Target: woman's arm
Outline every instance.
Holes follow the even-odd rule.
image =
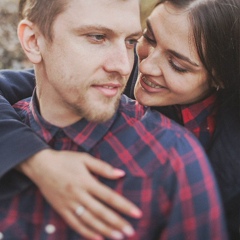
[[[34,88],[35,86],[35,78],[33,69],[29,69],[29,70],[16,71],[12,70],[1,70],[0,73],[0,95],[1,95],[8,100],[7,101],[11,104],[13,104],[23,99],[31,96]]]
[[[43,149],[49,148],[47,144],[42,141],[29,127],[22,123],[18,115],[15,111],[10,104],[13,104],[22,99],[28,97],[30,97],[35,86],[35,78],[32,70],[23,71],[1,70],[0,73],[0,96],[0,118],[0,152],[1,156],[0,161],[0,178],[4,174],[9,170]]]
[[[28,158],[38,152],[44,149],[49,148],[47,144],[42,141],[29,127],[22,123],[18,115],[8,102],[7,100],[0,96],[0,155],[0,177],[4,175],[8,171]]]

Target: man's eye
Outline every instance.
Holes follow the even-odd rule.
[[[136,39],[128,39],[130,40],[126,40],[126,43],[127,47],[132,48],[134,48],[138,42],[138,40]]]
[[[105,35],[99,34],[90,34],[86,36],[89,36],[87,37],[96,42],[101,42],[105,40]]]

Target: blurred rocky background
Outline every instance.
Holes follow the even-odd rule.
[[[17,11],[18,7],[18,0],[0,0],[0,69],[7,68],[13,68],[18,69],[27,67],[31,65],[27,60],[22,50],[17,37],[17,31],[18,15]]]
[[[5,68],[17,69],[28,68],[32,66],[28,61],[25,56],[22,50],[17,37],[18,11],[17,13],[18,7],[18,0],[0,0],[0,69],[7,69]],[[141,0],[141,8],[142,22],[144,27],[144,20],[151,10],[153,5],[155,4],[156,0]]]

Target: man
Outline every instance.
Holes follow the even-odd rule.
[[[181,128],[160,114],[156,113],[121,95],[133,66],[135,44],[141,33],[139,14],[139,4],[137,0],[77,0],[63,1],[36,0],[32,1],[21,1],[23,19],[19,25],[18,33],[22,47],[35,68],[37,86],[32,98],[18,103],[15,108],[25,123],[29,126],[54,149],[87,152],[96,157],[104,160],[111,165],[124,171],[127,175],[116,182],[99,178],[105,184],[135,203],[144,212],[141,219],[128,219],[133,226],[136,232],[132,239],[226,239],[226,232],[217,190],[213,175],[203,151],[191,134]],[[40,191],[34,184],[0,201],[0,229],[4,238],[11,239],[86,239],[70,229],[67,225],[43,197]],[[76,201],[71,205],[72,211],[83,224],[82,233],[88,231],[88,226],[94,218],[85,206],[88,199],[82,199],[81,205]],[[115,231],[108,238],[119,239],[125,238],[121,232]],[[133,235],[129,229],[124,232],[127,236]],[[24,165],[23,172],[28,172],[28,165]],[[99,235],[93,239],[102,239]]]

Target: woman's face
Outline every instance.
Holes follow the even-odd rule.
[[[164,106],[168,105],[193,103],[202,99],[209,93],[209,86],[207,72],[200,61],[194,42],[190,22],[187,14],[178,10],[168,3],[164,3],[157,6],[147,20],[147,27],[144,31],[143,36],[138,44],[137,49],[140,61],[139,69],[140,73],[135,88],[134,93],[137,100],[142,104],[148,106]]]

